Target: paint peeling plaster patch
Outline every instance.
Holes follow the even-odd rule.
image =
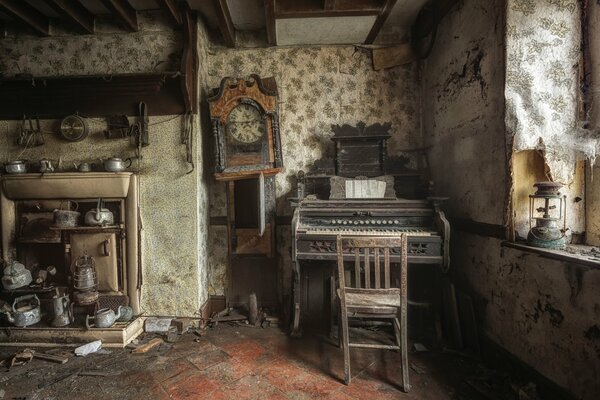
[[[552,304],[547,302],[543,306],[541,300],[538,300],[534,310],[534,314],[530,318],[537,324],[539,320],[543,314],[548,313],[550,319],[550,323],[555,327],[560,327],[564,319],[564,315],[560,310],[555,308]]]

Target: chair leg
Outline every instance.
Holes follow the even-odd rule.
[[[406,314],[403,319],[401,314],[401,320],[404,319],[404,323],[400,322],[395,317],[394,321],[394,325],[396,337],[398,344],[401,348],[401,362],[402,384],[402,390],[407,393],[410,389],[408,366],[408,357],[406,319]]]
[[[349,326],[347,314],[347,310],[343,304],[340,305],[341,323],[342,328],[341,331],[341,340],[343,349],[344,361],[344,383],[349,386],[351,379],[350,361],[349,334]]]

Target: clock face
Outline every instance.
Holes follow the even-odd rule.
[[[252,144],[262,139],[266,131],[264,122],[258,109],[248,104],[240,104],[231,110],[227,120],[226,130],[229,136],[238,142],[244,144]]]

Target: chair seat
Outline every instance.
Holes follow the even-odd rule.
[[[360,314],[361,317],[376,316],[397,316],[398,307],[383,306],[372,306],[358,305],[346,304],[347,309],[349,314]],[[355,316],[351,315],[349,316]]]

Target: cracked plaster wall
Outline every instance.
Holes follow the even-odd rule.
[[[591,126],[600,130],[600,3],[591,1],[588,8],[590,25],[588,29],[590,45],[589,47],[590,55],[590,65],[588,66],[591,73],[590,82],[590,86],[588,90],[588,99],[591,100],[590,107],[590,118]],[[597,195],[600,193],[600,166],[596,164],[593,170],[588,173],[586,185],[587,189],[586,213],[587,219],[586,223],[587,243],[600,247],[600,196]]]
[[[423,65],[423,91],[424,143],[433,146],[430,156],[433,176],[438,195],[449,196],[448,216],[501,225],[505,222],[506,199],[511,185],[507,171],[504,116],[505,86],[504,76],[505,2],[500,0],[488,1],[464,0],[442,20],[433,52]],[[453,229],[451,242],[452,274],[459,286],[473,295],[480,331],[487,337],[548,378],[582,399],[594,399],[599,391],[600,375],[600,301],[596,293],[600,276],[598,269],[552,260],[501,246],[501,240],[464,233]],[[553,0],[543,0],[536,3],[558,3]]]
[[[131,168],[140,174],[140,192],[142,229],[141,238],[143,283],[141,297],[143,310],[148,314],[175,315],[195,315],[207,297],[206,284],[206,242],[207,196],[203,168],[202,142],[197,118],[194,119],[196,173],[187,175],[189,167],[185,161],[185,147],[179,143],[183,122],[180,116],[150,116],[150,145],[143,150],[144,160]],[[181,51],[181,33],[171,30],[169,22],[158,13],[142,13],[140,17],[140,33],[125,33],[104,20],[99,22],[96,35],[78,35],[56,32],[56,36],[42,38],[23,35],[0,40],[0,72],[6,76],[27,73],[37,76],[62,76],[96,74],[133,73],[171,70],[178,65]],[[63,141],[57,136],[58,121],[42,120],[42,126],[45,133],[46,145],[25,151],[14,145],[14,136],[20,127],[20,121],[0,121],[0,161],[5,162],[20,157],[33,161],[43,158],[62,159],[63,168],[72,168],[72,161],[90,161],[113,156],[124,158],[134,156],[135,146],[127,140],[104,140],[102,131],[106,126],[103,119],[89,119],[91,133],[84,141],[72,143]],[[43,110],[31,110],[43,114]]]

